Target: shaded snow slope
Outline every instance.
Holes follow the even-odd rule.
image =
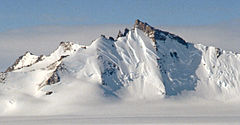
[[[47,56],[36,56],[28,52],[22,56],[5,72],[0,74],[0,106],[5,108],[0,110],[0,112],[7,113],[13,111],[17,111],[21,112],[21,108],[15,108],[27,105],[38,107],[36,110],[43,111],[56,106],[65,106],[69,104],[99,103],[114,102],[113,100],[153,99],[162,99],[170,96],[193,95],[203,98],[214,99],[223,101],[238,97],[239,92],[240,68],[240,55],[213,47],[209,47],[197,44],[188,43],[178,36],[152,27],[146,23],[136,20],[134,28],[129,30],[125,28],[124,35],[120,32],[117,38],[102,36],[95,40],[88,46],[79,45],[71,42],[61,42],[59,46],[54,52]],[[46,104],[46,101],[48,105],[43,107],[42,104]]]

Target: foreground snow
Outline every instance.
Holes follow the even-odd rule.
[[[188,124],[195,125],[201,125],[199,124],[206,125],[238,125],[240,122],[240,117],[238,116],[233,116],[229,117],[223,116],[192,116],[185,116],[179,117],[175,116],[171,117],[162,116],[157,116],[153,117],[149,116],[127,116],[129,117],[115,116],[106,117],[98,116],[87,117],[81,116],[44,116],[36,117],[33,116],[29,117],[1,117],[0,120],[1,124],[6,125],[69,125],[90,124],[141,124],[145,125],[149,124],[160,125],[184,125]]]
[[[39,115],[37,114],[28,116],[30,114],[25,114],[26,116],[8,116],[4,116],[0,117],[0,121],[1,125],[55,125],[68,125],[91,124],[167,124],[176,125],[183,124],[181,125],[192,124],[198,124],[221,125],[236,124],[236,125],[240,123],[240,111],[239,104],[225,104],[217,102],[213,102],[210,104],[209,102],[201,103],[202,101],[199,102],[199,104],[194,104],[188,101],[179,100],[173,103],[171,100],[167,100],[163,102],[133,102],[113,104],[93,104],[77,107],[82,111],[71,113],[65,113],[61,115]],[[54,110],[64,110],[59,107]],[[72,111],[77,108],[72,107]]]

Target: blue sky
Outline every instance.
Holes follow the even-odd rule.
[[[104,24],[131,24],[138,18],[153,25],[171,25],[175,26],[196,25],[205,25],[237,20],[240,20],[240,0],[1,0],[0,7],[0,32],[14,29],[46,25],[81,25]]]

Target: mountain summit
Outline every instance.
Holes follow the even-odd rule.
[[[46,98],[50,96],[53,98],[57,98],[69,91],[74,92],[70,96],[77,97],[84,93],[93,93],[107,97],[115,97],[119,99],[132,98],[142,99],[147,98],[162,98],[177,95],[181,97],[182,93],[220,100],[236,97],[237,98],[240,91],[239,83],[240,79],[240,55],[227,51],[222,50],[218,48],[205,46],[204,45],[188,43],[180,37],[171,33],[157,29],[144,22],[136,20],[133,28],[124,30],[122,34],[121,30],[116,38],[110,37],[108,38],[103,35],[97,39],[93,41],[91,45],[85,46],[70,42],[61,42],[59,46],[54,52],[47,56],[37,56],[27,52],[22,56],[11,66],[4,72],[0,74],[0,90],[6,97],[6,99],[22,93],[39,98]],[[87,86],[86,89],[80,92],[82,85]]]

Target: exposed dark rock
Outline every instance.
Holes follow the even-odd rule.
[[[155,40],[160,40],[165,41],[167,36],[170,38],[174,39],[180,43],[181,44],[187,47],[188,47],[188,43],[184,40],[178,36],[165,31],[164,31],[157,29],[156,29],[148,24],[137,19],[135,22],[134,27],[135,28],[137,28],[141,30],[149,37],[155,42],[157,41]]]
[[[50,95],[54,92],[50,91],[45,93],[47,94],[45,95]]]
[[[123,37],[123,35],[121,31],[119,29],[119,32],[117,38],[122,37]]]
[[[56,69],[49,78],[46,82],[46,85],[49,85],[54,84],[60,82],[60,73],[64,72],[68,71],[67,70],[66,66],[62,63],[59,65],[58,65]]]
[[[137,28],[143,31],[148,34],[152,33],[156,30],[155,29],[146,23],[145,22],[141,22],[141,21],[137,19],[135,22],[134,27],[135,28]]]
[[[54,83],[60,82],[60,77],[56,71],[54,71],[51,77],[46,81],[46,85],[47,85],[56,84]]]
[[[179,58],[177,54],[177,52],[170,52],[170,56],[172,57]]]
[[[64,52],[71,50],[72,50],[72,45],[75,43],[69,42],[61,42],[60,45],[61,46],[64,48]]]
[[[58,64],[61,60],[62,62],[62,58],[63,59],[69,56],[70,55],[65,55],[63,56],[62,56],[55,62],[47,66],[48,71],[49,70],[52,70],[56,68],[57,66],[57,68],[62,64],[58,65]]]
[[[70,55],[63,55],[63,57],[62,55],[58,61],[60,61],[64,58],[68,57]]]
[[[114,41],[114,38],[113,37],[109,37],[109,41],[110,40]]]
[[[111,37],[111,36],[107,38],[105,35],[101,35],[102,38],[105,39],[113,41],[115,41],[113,37]]]
[[[222,50],[220,48],[216,48],[216,55],[218,59],[222,54]]]
[[[126,36],[128,33],[129,31],[130,30],[126,28],[125,27],[123,36]]]
[[[63,55],[65,56],[61,56],[57,61],[53,63],[48,66],[47,65],[47,70],[54,70],[50,75],[49,73],[49,78],[41,83],[40,85],[39,83],[39,88],[41,88],[46,85],[49,85],[54,84],[60,82],[60,74],[63,72],[67,71],[67,70],[66,66],[62,63],[59,64],[59,62],[63,61],[61,60],[67,57],[68,56],[70,55]]]
[[[117,38],[126,36],[128,34],[129,30],[128,28],[125,28],[124,31],[123,35],[122,33],[119,29],[119,32]]]
[[[80,48],[86,49],[86,46],[84,46]]]
[[[36,61],[36,63],[40,61],[44,60],[45,56],[44,55],[40,55]]]
[[[177,52],[173,52],[174,57],[179,58],[177,54]]]
[[[0,72],[0,83],[5,83],[6,77],[7,77],[7,73],[3,72]]]
[[[101,35],[101,37],[106,38],[106,36],[105,35]]]

